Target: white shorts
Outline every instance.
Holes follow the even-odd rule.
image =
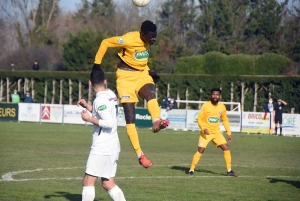
[[[86,168],[86,174],[97,177],[107,178],[108,179],[115,176],[117,168],[117,163],[119,156],[119,152],[118,154],[106,155],[104,155],[90,154],[87,161]]]

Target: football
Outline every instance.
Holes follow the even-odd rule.
[[[132,0],[133,4],[134,4],[139,7],[144,7],[148,5],[150,1],[151,0]]]

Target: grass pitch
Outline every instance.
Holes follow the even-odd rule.
[[[222,151],[209,144],[196,169],[193,177],[187,175],[192,158],[197,148],[199,133],[190,131],[185,132],[169,130],[164,130],[157,134],[153,134],[149,129],[138,129],[141,145],[144,152],[153,163],[153,167],[146,169],[139,165],[124,128],[120,127],[119,134],[121,145],[121,150],[116,179],[117,183],[123,191],[128,201],[138,201],[142,200],[163,201],[228,200],[300,200],[300,138],[288,137],[277,137],[262,135],[233,134],[233,142],[229,143],[232,155],[233,170],[241,175],[237,178],[224,177],[226,170]],[[82,188],[81,184],[91,143],[92,126],[49,124],[0,122],[0,180],[0,201],[38,201],[42,200],[55,201],[80,201]],[[96,201],[111,200],[108,194],[102,189],[100,181],[96,185]]]

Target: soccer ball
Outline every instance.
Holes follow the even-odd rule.
[[[136,6],[140,7],[144,7],[148,5],[150,1],[151,0],[132,0],[132,1]]]

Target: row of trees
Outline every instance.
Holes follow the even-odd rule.
[[[95,54],[102,39],[110,36],[121,35],[129,31],[138,30],[143,20],[148,19],[155,21],[158,26],[158,41],[151,49],[150,67],[159,72],[172,73],[179,57],[197,55],[213,51],[221,52],[228,55],[239,54],[258,55],[264,53],[276,53],[290,58],[293,62],[294,71],[299,68],[300,58],[300,6],[298,0],[286,0],[282,1],[274,0],[171,0],[159,1],[144,8],[139,9],[127,1],[99,0],[83,0],[76,11],[66,13],[58,6],[59,0],[9,0],[1,2],[0,23],[0,43],[3,47],[0,52],[1,69],[9,69],[9,63],[13,61],[18,69],[29,69],[33,60],[38,60],[43,70],[74,70],[78,71],[90,69],[94,59]],[[115,53],[116,49],[108,52],[104,59],[104,64],[108,71],[114,71],[112,67],[116,67],[117,59]]]

